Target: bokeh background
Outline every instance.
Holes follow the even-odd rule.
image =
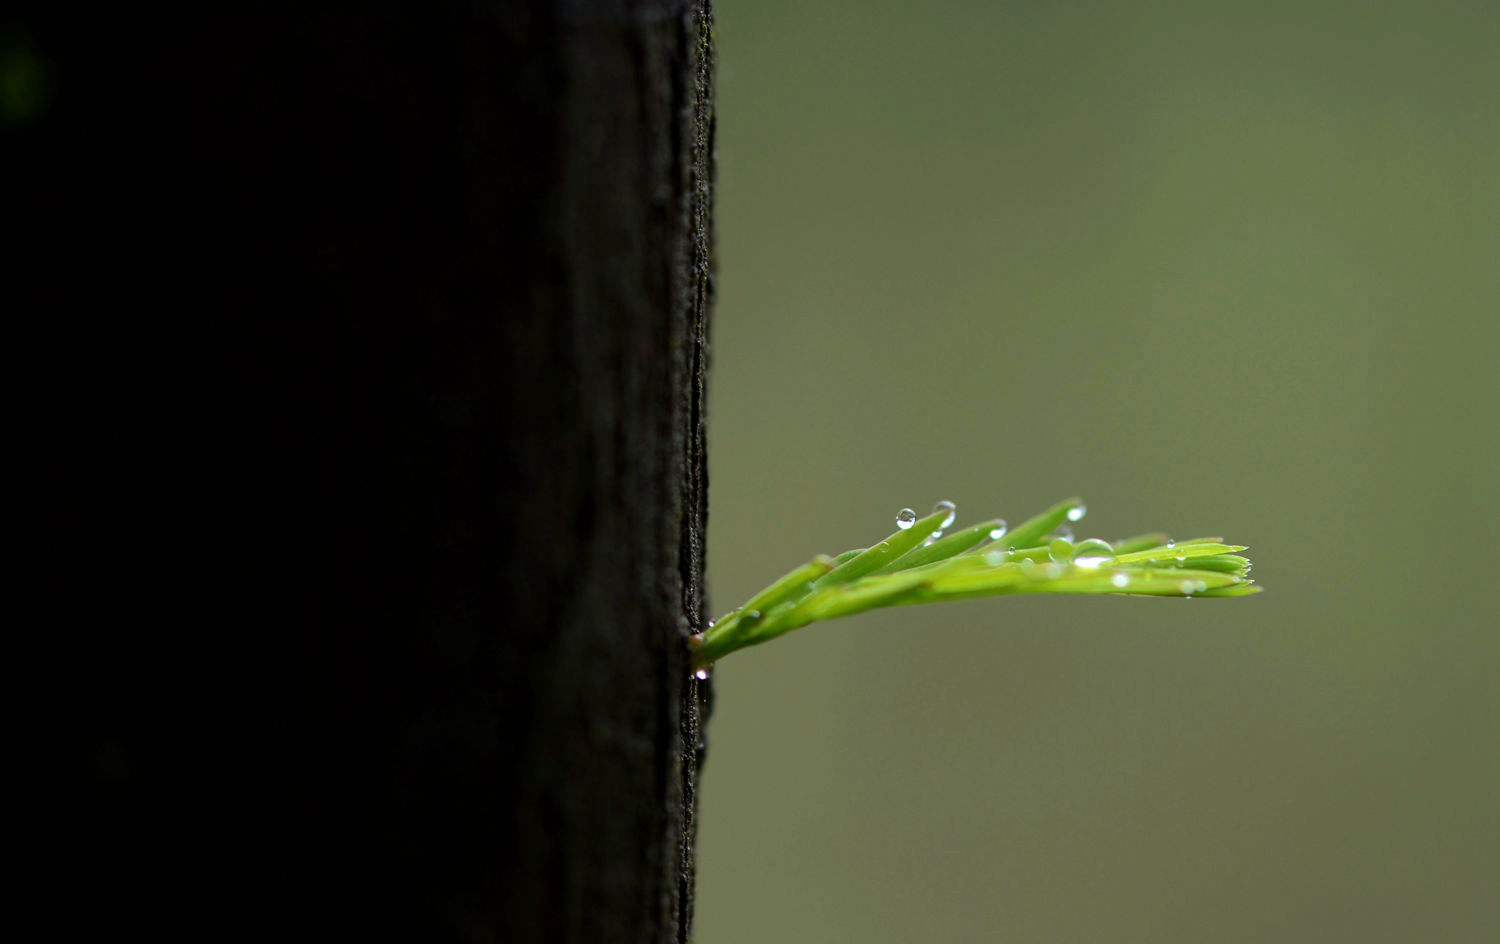
[[[884,537],[899,507],[957,501],[961,523],[998,514],[1015,522],[1073,493],[1089,500],[1079,536],[1223,534],[1249,546],[1266,593],[1245,600],[1005,599],[890,611],[811,627],[720,665],[701,813],[698,939],[702,944],[815,941],[1500,941],[1500,587],[1496,587],[1500,305],[1500,7],[1492,2],[947,2],[719,0],[719,278],[710,416],[712,602],[721,612],[815,552],[836,552]]]

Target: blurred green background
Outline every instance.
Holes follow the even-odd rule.
[[[1005,599],[890,611],[811,627],[720,665],[702,805],[697,939],[703,944],[780,941],[1491,941],[1500,939],[1500,608],[1495,591],[1500,232],[1500,5],[1493,3],[719,2],[719,264],[711,386],[711,595],[718,613],[799,562],[884,537],[899,507],[957,501],[960,523],[998,514],[1015,522],[1072,493],[1090,502],[1078,535],[1114,537],[1159,527],[1181,537],[1220,533],[1249,546],[1266,593],[1245,600]]]

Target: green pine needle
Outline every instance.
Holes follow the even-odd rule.
[[[762,643],[813,622],[851,615],[875,608],[1023,593],[1107,594],[1147,596],[1210,597],[1244,596],[1262,589],[1247,577],[1252,562],[1238,553],[1246,549],[1214,537],[1174,543],[1160,532],[1109,542],[1096,539],[1073,540],[1065,524],[1083,517],[1085,506],[1080,499],[1069,498],[1006,533],[1003,520],[986,521],[942,536],[954,513],[947,503],[921,520],[905,510],[899,521],[910,523],[872,547],[854,549],[832,557],[823,554],[782,577],[692,639],[694,668],[701,670],[732,651]]]

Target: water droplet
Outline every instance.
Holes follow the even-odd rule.
[[[1062,576],[1065,571],[1064,565],[1060,563],[1052,563],[1047,565],[1046,570],[1046,575],[1052,579],[1056,579]]]
[[[739,629],[747,629],[752,628],[759,624],[763,618],[761,611],[752,609],[745,612],[740,618]]]
[[[1007,562],[1007,555],[999,550],[988,550],[983,555],[983,559],[986,564],[992,566],[998,566]]]
[[[1126,588],[1130,583],[1130,576],[1122,572],[1116,572],[1111,577],[1110,581],[1113,586],[1117,588]]]
[[[1073,561],[1073,546],[1070,541],[1060,537],[1053,540],[1049,546],[1049,555],[1053,561],[1067,563]]]
[[[1077,543],[1073,548],[1074,562],[1077,566],[1088,568],[1096,568],[1114,561],[1115,555],[1113,547],[1106,541],[1094,537]]]
[[[999,519],[994,524],[989,533],[990,540],[998,540],[1006,534],[1007,530],[1007,524],[1005,520]]]
[[[956,506],[954,502],[943,500],[936,503],[933,508],[933,514],[947,510],[948,514],[939,526],[939,531],[950,527],[954,522],[956,518]]]
[[[707,668],[699,668],[694,674],[695,678],[700,681],[705,681],[709,679],[710,673]]]
[[[1178,562],[1183,562],[1187,559],[1185,553],[1179,553],[1175,555],[1175,560]]]
[[[1191,595],[1195,590],[1198,582],[1190,579],[1184,579],[1179,584],[1179,588],[1180,592],[1186,595]]]
[[[1087,510],[1085,505],[1080,504],[1069,509],[1067,513],[1067,517],[1069,521],[1076,522],[1082,519],[1086,514]]]
[[[1074,533],[1070,526],[1064,525],[1060,525],[1053,533],[1053,537],[1063,539],[1071,542],[1074,538]]]
[[[896,517],[896,524],[899,529],[905,530],[911,528],[916,520],[916,514],[911,508],[903,508],[898,513]]]
[[[1165,545],[1165,547],[1170,549],[1176,547],[1176,542],[1172,540],[1168,540]]]

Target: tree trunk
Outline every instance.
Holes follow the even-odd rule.
[[[701,625],[706,483],[703,424],[712,138],[709,2],[559,2],[527,5],[394,2],[292,12],[210,3],[162,20],[119,6],[110,21],[34,2],[4,29],[5,67],[21,91],[6,98],[4,135],[23,184],[13,237],[25,243],[11,298],[38,332],[32,345],[39,462],[36,627],[65,755],[60,824],[42,868],[67,877],[71,902],[52,936],[73,938],[93,928],[181,928],[195,937],[384,941],[686,941],[691,927],[695,780],[704,688],[688,674],[685,638]]]

